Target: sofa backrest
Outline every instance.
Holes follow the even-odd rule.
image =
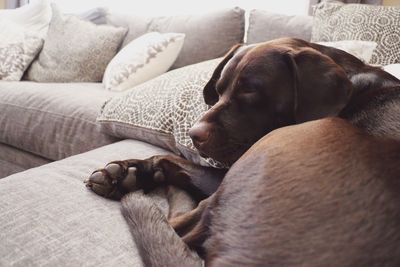
[[[303,39],[307,41],[311,41],[312,24],[313,18],[312,16],[290,15],[277,14],[262,10],[251,10],[249,16],[249,24],[247,32],[247,39],[246,43],[251,44],[270,40],[283,37],[291,37]]]
[[[195,15],[170,16],[156,17],[141,17],[124,14],[110,13],[108,16],[108,24],[119,26],[127,27],[129,30],[122,46],[124,46],[134,39],[145,33],[155,31],[163,33],[170,32],[184,33],[186,35],[183,47],[177,59],[173,65],[172,69],[223,56],[233,45],[243,42],[245,27],[245,23],[244,10],[236,7],[217,11],[209,12],[205,14]]]

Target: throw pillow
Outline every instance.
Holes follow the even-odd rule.
[[[29,4],[15,9],[8,9],[0,10],[0,17],[11,21],[24,29],[24,31],[33,33],[34,34],[39,36],[37,37],[43,38],[46,36],[49,25],[51,19],[52,13],[50,5],[50,0],[31,0]],[[16,37],[20,39],[20,36]]]
[[[26,79],[38,82],[101,82],[107,65],[117,52],[120,45],[126,33],[126,29],[105,25],[96,25],[88,21],[84,21],[73,15],[62,15],[56,6],[52,3],[52,9],[53,15],[45,42],[43,48],[36,61],[33,62],[27,72]]]
[[[387,65],[400,62],[400,7],[388,6],[378,6],[359,4],[346,4],[338,3],[324,2],[317,5],[315,11],[313,25],[312,38],[312,42],[327,41],[359,40],[376,42],[378,44],[374,52],[370,61],[371,64]]]
[[[23,74],[42,47],[43,43],[43,39],[36,35],[28,32],[25,32],[23,28],[11,21],[4,19],[0,19],[0,36],[3,36],[0,40],[0,80],[14,81],[18,81],[22,78]]]
[[[171,71],[140,85],[124,93],[117,95],[106,102],[97,120],[100,124],[102,130],[106,133],[117,137],[138,139],[170,150],[180,154],[193,161],[204,165],[206,161],[199,156],[194,147],[188,134],[190,127],[201,117],[204,112],[208,110],[208,106],[204,102],[202,92],[205,85],[208,81],[217,65],[221,59],[216,59],[192,65]],[[207,160],[214,165],[217,164],[209,159]]]
[[[103,79],[103,83],[108,90],[119,91],[125,90],[155,77],[167,71],[175,61],[182,47],[184,40],[184,34],[172,33],[163,34],[156,32],[150,32],[134,40],[122,49],[118,53],[107,66]]]
[[[372,57],[374,51],[377,46],[376,42],[365,41],[349,40],[345,40],[347,41],[327,42],[318,42],[318,44],[322,45],[336,48],[344,51],[356,57],[365,63],[369,63]]]

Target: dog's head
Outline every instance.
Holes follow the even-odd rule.
[[[250,46],[238,45],[232,48],[217,67],[203,91],[205,102],[213,107],[190,129],[189,133],[197,149],[203,154],[226,164],[232,164],[253,144],[263,136],[274,129],[289,125],[324,117],[337,115],[347,103],[351,92],[352,86],[344,70],[330,58],[312,47],[309,43],[293,39],[282,39]]]

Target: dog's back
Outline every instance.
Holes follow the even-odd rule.
[[[339,119],[327,119],[276,130],[258,142],[231,168],[217,192],[218,205],[212,208],[210,239],[206,250],[210,251],[205,262],[210,266],[400,266],[400,143],[396,141],[379,139],[366,135],[346,122]]]

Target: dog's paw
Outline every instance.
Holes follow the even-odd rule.
[[[85,182],[86,186],[92,190],[97,194],[104,197],[119,200],[127,193],[137,190],[137,167],[127,165],[126,162],[120,161],[115,161],[107,164],[105,168],[94,171],[90,176]]]

